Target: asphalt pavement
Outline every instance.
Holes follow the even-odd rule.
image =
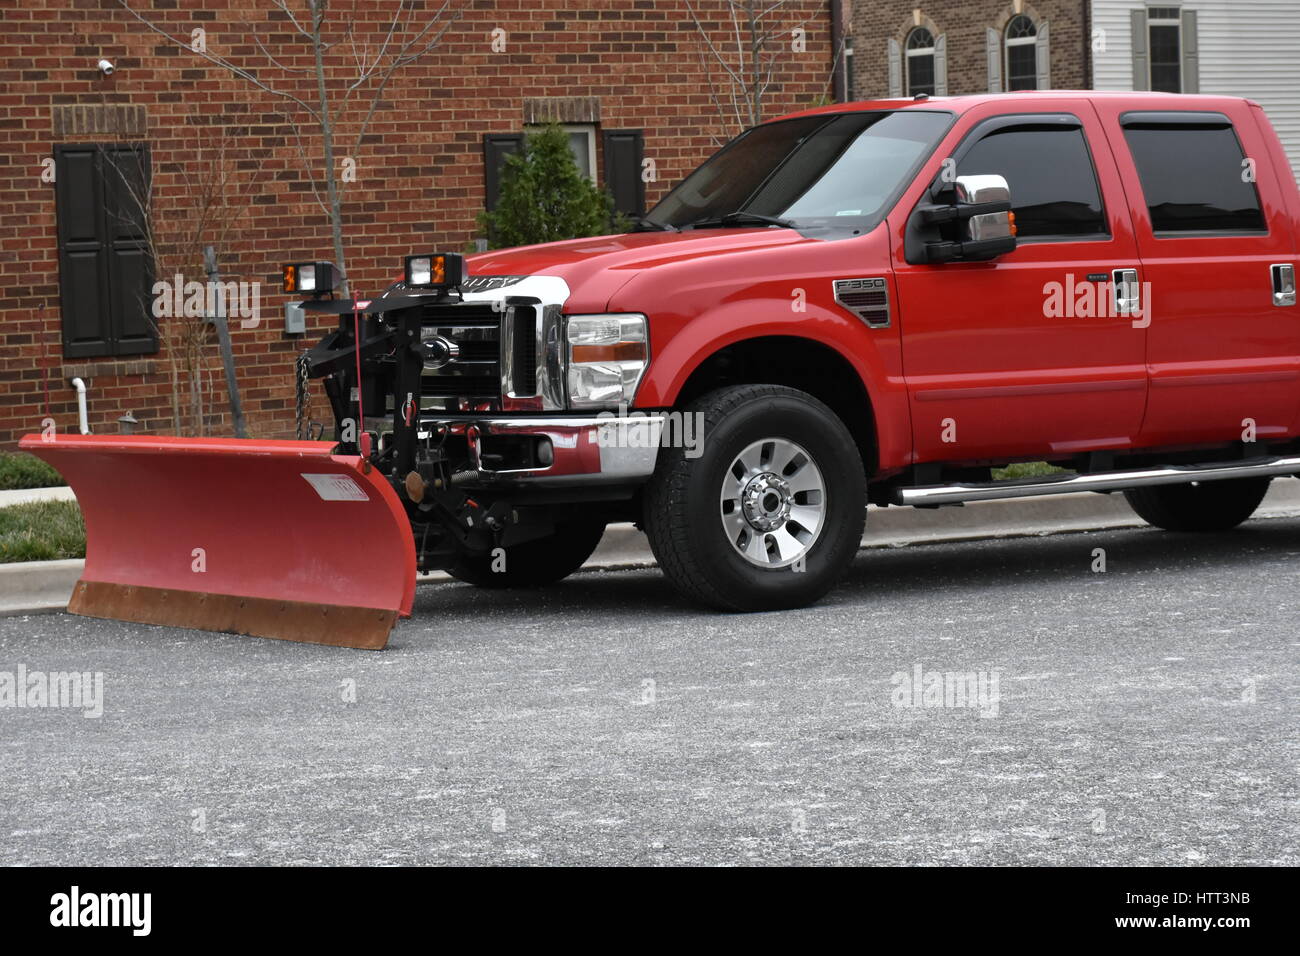
[[[584,572],[547,591],[501,593],[451,583],[420,587],[414,618],[399,625],[386,651],[371,653],[53,615],[0,618],[0,864],[810,863],[953,864],[1297,864],[1296,798],[1300,518],[1258,518],[1231,535],[1186,536],[1141,529],[871,549],[861,552],[848,579],[816,607],[783,613],[724,616],[684,604],[654,569]],[[83,716],[88,708],[5,707],[2,678],[24,671],[102,673],[102,717]]]

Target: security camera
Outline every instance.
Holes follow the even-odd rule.
[[[111,76],[115,69],[114,64],[105,58],[98,61],[97,67],[101,73],[107,76]]]

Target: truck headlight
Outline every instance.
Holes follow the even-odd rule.
[[[567,318],[566,334],[568,350],[568,395],[570,407],[614,407],[620,404],[630,405],[649,358],[647,319],[643,314],[573,315]]]

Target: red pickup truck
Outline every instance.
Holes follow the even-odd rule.
[[[326,262],[286,266],[286,290],[313,297],[306,309],[339,315],[339,327],[301,358],[299,384],[322,378],[339,443],[246,449],[224,440],[154,447],[143,440],[77,439],[27,445],[71,472],[83,454],[87,489],[114,467],[191,488],[238,455],[248,468],[276,468],[276,496],[243,495],[260,516],[243,524],[228,557],[207,557],[207,593],[222,596],[223,627],[282,636],[283,597],[302,603],[308,641],[339,580],[368,571],[391,612],[410,613],[415,568],[441,568],[482,587],[548,584],[574,571],[592,554],[608,521],[638,522],[669,579],[688,596],[729,611],[796,607],[820,598],[857,553],[868,503],[922,507],[1080,491],[1122,492],[1143,519],[1171,531],[1224,531],[1251,516],[1273,477],[1300,474],[1300,310],[1296,306],[1300,192],[1281,145],[1258,104],[1224,96],[1050,92],[838,104],[772,120],[743,133],[676,186],[630,233],[477,254],[407,256],[405,279],[371,302],[328,301],[332,271]],[[152,520],[156,536],[221,542],[217,518],[180,536],[149,508],[125,516],[118,501],[92,515],[83,611],[165,622],[206,620],[189,575],[189,552],[165,562],[122,553]],[[321,513],[372,524],[371,560],[353,560]],[[995,481],[994,468],[1041,460],[1063,469],[1042,477]],[[180,501],[164,520],[209,520]],[[147,580],[124,580],[122,567],[148,567]],[[386,639],[389,613],[369,646]]]
[[[1140,93],[1048,92],[861,103],[821,108],[773,120],[742,134],[682,181],[633,233],[494,252],[469,259],[474,281],[538,293],[557,313],[541,344],[561,346],[538,370],[536,409],[556,413],[627,405],[664,421],[656,456],[626,448],[628,434],[607,437],[598,474],[566,466],[581,506],[563,533],[522,546],[530,558],[494,579],[481,555],[452,570],[483,584],[560,577],[586,559],[606,518],[636,519],[673,584],[700,601],[731,610],[798,606],[821,596],[850,564],[864,527],[864,502],[927,507],[993,498],[1121,489],[1141,517],[1171,531],[1222,530],[1249,518],[1274,476],[1300,473],[1300,318],[1294,281],[1300,238],[1300,194],[1284,151],[1259,105],[1237,98]],[[493,435],[550,434],[557,458],[582,451],[559,440],[600,425],[531,422],[531,410],[479,428],[485,449]],[[1068,470],[1050,478],[993,482],[990,469],[1017,461],[1047,461]],[[503,455],[499,470],[546,483],[556,466],[534,470]],[[606,428],[638,428],[635,415]]]

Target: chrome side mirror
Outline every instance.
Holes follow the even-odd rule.
[[[905,248],[906,260],[912,263],[940,263],[952,261],[985,261],[1015,250],[1017,242],[1009,185],[1002,175],[958,176],[953,182],[936,186],[932,203],[923,203],[917,207],[909,224]]]
[[[997,175],[974,175],[958,177],[955,182],[955,190],[958,206],[971,213],[966,222],[965,239],[976,242],[1011,238],[1014,246],[1013,218],[1009,185],[1003,176]],[[1002,207],[998,211],[981,213],[969,208],[986,205]]]

